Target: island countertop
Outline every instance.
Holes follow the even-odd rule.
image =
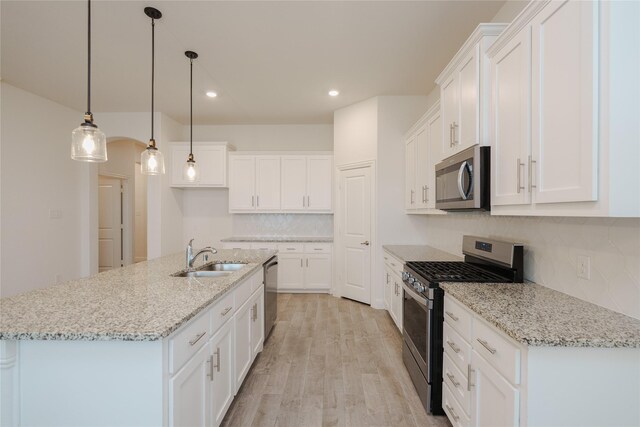
[[[219,250],[217,254],[210,256],[209,262],[242,262],[248,265],[227,276],[214,278],[186,278],[170,276],[184,269],[185,265],[184,253],[180,253],[142,262],[84,278],[6,298],[0,299],[0,340],[98,340],[153,341],[165,338],[261,267],[277,251],[253,250]]]

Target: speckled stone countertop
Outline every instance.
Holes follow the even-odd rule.
[[[154,341],[166,337],[260,268],[277,252],[260,250],[219,250],[217,254],[209,257],[209,262],[221,261],[248,263],[245,267],[225,277],[211,278],[189,278],[173,277],[170,275],[185,269],[184,253],[176,254],[101,273],[91,277],[77,280],[11,297],[0,299],[0,340],[99,340]]]
[[[517,341],[529,346],[556,347],[623,347],[640,348],[640,321],[624,315],[540,285],[531,283],[513,284],[446,283],[441,283],[440,287],[478,315]]]
[[[333,237],[329,236],[325,237],[315,237],[293,236],[234,236],[220,240],[223,242],[275,242],[273,243],[282,242],[297,242],[304,243],[302,242],[317,243],[329,243],[333,242]]]
[[[383,249],[404,262],[417,261],[462,261],[461,257],[454,255],[432,247],[423,245],[383,245]]]

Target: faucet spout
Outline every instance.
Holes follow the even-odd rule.
[[[188,246],[187,244],[186,255],[186,263],[187,269],[193,269],[193,265],[198,256],[207,253],[216,254],[217,250],[210,246],[208,246],[200,250],[193,254],[193,250],[192,243],[194,239],[190,239]]]

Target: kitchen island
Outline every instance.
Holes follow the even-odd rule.
[[[247,263],[244,267],[225,276],[213,278],[171,276],[184,270],[184,254],[177,254],[109,271],[90,277],[0,300],[1,386],[1,425],[138,425],[219,424],[263,343],[263,313],[264,295],[262,265],[275,255],[275,251],[221,250],[207,262]]]

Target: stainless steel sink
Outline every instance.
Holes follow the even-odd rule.
[[[197,270],[189,271],[185,271],[172,275],[175,277],[207,277],[211,278],[216,277],[223,277],[229,275],[238,270],[244,267],[247,263],[212,263],[201,267]]]

